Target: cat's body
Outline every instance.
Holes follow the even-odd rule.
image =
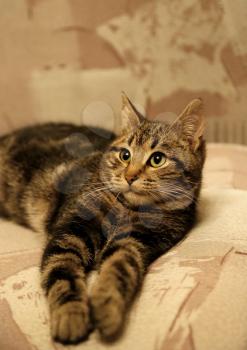
[[[116,336],[121,329],[126,312],[142,282],[145,273],[150,263],[181,240],[192,226],[195,220],[197,200],[201,184],[201,175],[205,154],[204,143],[201,139],[201,118],[192,120],[192,124],[183,129],[192,114],[198,110],[198,102],[188,106],[177,126],[169,127],[158,122],[150,122],[139,116],[129,101],[124,96],[123,117],[127,122],[119,137],[104,133],[102,138],[102,130],[63,124],[49,124],[23,129],[0,138],[0,214],[45,234],[47,241],[41,264],[42,284],[48,298],[50,308],[52,336],[63,343],[77,342],[87,336],[90,328],[90,307],[94,324],[105,339]],[[95,266],[99,266],[100,273],[89,300],[86,289],[86,272]]]
[[[41,193],[44,200],[52,204],[51,196],[54,195],[53,202],[57,201],[57,196],[73,193],[73,196],[79,192],[69,188],[70,184],[63,183],[60,188],[59,179],[63,180],[70,171],[76,176],[74,169],[78,168],[81,175],[88,175],[81,172],[86,172],[98,165],[98,161],[114,136],[109,133],[104,135],[107,137],[98,136],[102,130],[85,127],[76,126],[71,124],[54,123],[50,123],[21,129],[0,138],[0,203],[2,210],[1,212],[15,220],[18,223],[23,224],[35,230],[39,229],[33,222],[32,212],[37,206],[37,211],[40,210],[34,198],[40,199]],[[78,186],[86,184],[86,176],[80,176]],[[49,208],[50,215],[53,208]],[[30,203],[33,199],[35,203]]]

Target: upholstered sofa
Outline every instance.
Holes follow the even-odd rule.
[[[204,184],[200,201],[198,223],[185,240],[158,260],[152,265],[146,278],[143,290],[131,311],[125,332],[119,340],[112,344],[102,344],[96,331],[87,341],[69,349],[88,350],[101,350],[106,349],[127,350],[247,350],[247,344],[247,207],[247,148],[243,146],[216,144],[209,144],[204,174]],[[42,239],[34,233],[7,221],[0,220],[0,350],[54,350],[63,349],[63,345],[52,342],[49,331],[49,320],[46,302],[41,290],[39,280],[39,264],[42,247]]]
[[[118,115],[121,90],[125,90],[133,101],[143,106],[151,117],[174,117],[174,112],[179,113],[191,99],[200,96],[205,102],[207,122],[215,118],[223,128],[209,128],[209,139],[215,141],[239,141],[247,143],[247,127],[238,120],[246,117],[247,75],[246,61],[247,45],[247,1],[237,0],[198,1],[162,0],[83,0],[6,0],[1,2],[0,21],[0,135],[15,128],[38,122],[57,120],[100,124],[110,128],[116,126],[114,114]],[[247,350],[247,148],[243,146],[216,144],[209,144],[204,176],[204,183],[199,208],[198,224],[184,241],[153,264],[146,278],[143,290],[133,308],[123,338],[111,345],[101,343],[97,334],[93,332],[88,341],[70,349],[87,350]],[[52,342],[49,331],[49,320],[46,303],[39,284],[39,264],[43,242],[35,233],[0,219],[0,350],[61,350],[64,346]],[[225,121],[227,116],[231,122],[226,129]]]

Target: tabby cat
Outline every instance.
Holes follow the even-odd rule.
[[[85,339],[94,326],[104,340],[115,339],[121,332],[127,310],[141,286],[147,269],[151,262],[167,251],[183,238],[195,221],[197,199],[200,191],[203,165],[205,157],[205,143],[203,139],[203,121],[201,100],[197,99],[191,102],[173,124],[169,125],[156,121],[147,120],[139,113],[124,93],[121,117],[122,123],[120,135],[116,136],[110,134],[102,137],[101,130],[68,124],[50,123],[21,129],[0,138],[0,215],[45,234],[46,242],[41,263],[42,286],[48,299],[52,338],[63,343],[77,343]],[[99,275],[88,297],[86,282],[87,273],[95,267],[99,269]]]

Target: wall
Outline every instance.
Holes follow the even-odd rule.
[[[143,107],[151,117],[168,112],[178,113],[190,99],[199,96],[205,99],[207,118],[246,118],[247,74],[247,2],[242,0],[231,1],[227,0],[117,0],[83,0],[0,0],[0,133],[37,121],[54,120],[70,120],[78,123],[91,121],[93,115],[103,125],[107,119],[109,126],[113,123],[110,119],[120,106],[120,91],[125,90],[135,102]]]

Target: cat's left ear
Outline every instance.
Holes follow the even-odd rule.
[[[124,92],[122,92],[122,100],[121,119],[121,131],[131,131],[137,129],[140,125],[144,118],[137,110],[135,107]]]
[[[182,133],[182,136],[187,138],[194,152],[197,150],[201,143],[205,126],[203,111],[203,105],[202,100],[198,98],[191,101],[186,107],[183,111],[178,118],[178,124],[180,125],[180,129]]]

